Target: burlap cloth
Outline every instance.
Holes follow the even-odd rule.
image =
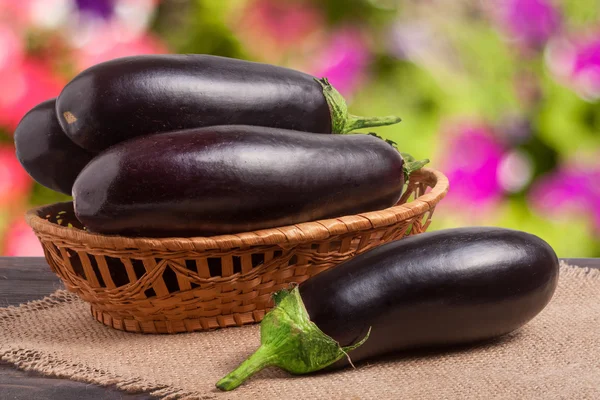
[[[436,353],[406,354],[340,371],[296,378],[274,368],[266,369],[234,391],[225,394],[215,389],[215,382],[253,352],[259,344],[259,326],[234,328],[202,333],[171,335],[145,335],[120,332],[99,324],[92,319],[87,305],[66,291],[59,291],[45,299],[20,306],[0,309],[0,359],[14,364],[23,369],[37,371],[44,374],[104,385],[114,384],[125,391],[146,391],[164,399],[314,399],[577,399],[600,399],[600,270],[590,270],[562,265],[558,290],[549,306],[536,318],[520,330],[494,343]]]

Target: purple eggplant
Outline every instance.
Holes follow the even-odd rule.
[[[61,129],[55,114],[55,99],[51,99],[36,106],[23,117],[16,129],[14,136],[17,158],[23,167],[33,179],[42,185],[58,192],[71,195],[72,187],[77,176],[95,155],[79,147],[70,140]]]
[[[134,236],[206,236],[236,233],[358,213],[391,207],[399,200],[405,180],[404,174],[423,165],[418,162],[405,162],[397,150],[384,141],[369,135],[317,135],[273,128],[250,126],[216,126],[140,137],[115,145],[95,158],[79,175],[73,188],[76,216],[93,232]]]
[[[267,366],[276,366],[295,374],[303,374],[327,368],[339,367],[386,354],[410,349],[440,347],[477,342],[499,337],[520,328],[543,310],[553,296],[559,277],[559,262],[553,249],[541,239],[528,233],[500,228],[474,227],[445,230],[421,234],[383,245],[319,274],[293,289],[275,294],[275,308],[266,315],[261,325],[261,347],[234,371],[217,383],[219,389],[232,390],[254,373]]]
[[[310,75],[298,71],[277,66],[215,56],[197,55],[149,55],[121,58],[96,65],[80,73],[64,88],[57,101],[57,115],[64,131],[77,145],[92,151],[100,151],[127,139],[147,134],[218,125],[254,125],[317,133],[346,133],[358,128],[395,124],[401,120],[395,116],[366,118],[349,115],[344,98],[324,79],[319,80]]]

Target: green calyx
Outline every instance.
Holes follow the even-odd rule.
[[[323,92],[330,109],[332,125],[332,133],[341,134],[349,133],[357,129],[372,127],[391,125],[398,123],[402,120],[396,116],[372,117],[363,117],[350,114],[344,97],[330,84],[327,78],[318,79],[314,79],[323,87]]]
[[[404,160],[403,170],[404,174],[405,182],[407,182],[410,176],[413,172],[418,170],[425,166],[425,165],[429,163],[430,159],[417,160],[416,161],[414,157],[407,153],[400,153]]]
[[[403,170],[404,174],[405,182],[407,182],[411,174],[415,171],[420,169],[430,162],[430,159],[417,160],[411,155],[407,153],[400,152],[401,155],[404,161]],[[367,134],[386,141],[386,142],[398,151],[397,143],[393,141],[388,139],[384,139],[375,133],[371,132]]]
[[[261,323],[261,346],[247,359],[234,370],[219,381],[216,385],[219,389],[226,391],[235,389],[251,376],[266,367],[275,366],[294,374],[305,374],[320,370],[334,363],[361,345],[368,339],[370,332],[359,342],[351,346],[341,347],[339,343],[324,333],[311,321],[302,301],[298,287],[296,286],[290,290],[283,290],[274,294],[275,308],[266,315]]]

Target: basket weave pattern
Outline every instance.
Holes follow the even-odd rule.
[[[130,238],[87,233],[75,217],[72,203],[60,203],[32,210],[27,215],[27,220],[42,243],[48,264],[69,289],[91,304],[92,315],[100,322],[120,330],[149,333],[174,333],[206,330],[259,322],[271,306],[271,294],[294,282],[299,283],[356,255],[387,242],[424,232],[429,225],[435,207],[448,191],[448,180],[436,170],[424,169],[412,175],[405,192],[397,205],[384,210],[252,232],[206,238]]]

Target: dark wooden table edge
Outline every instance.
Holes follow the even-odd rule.
[[[600,258],[561,258],[561,260],[570,265],[576,266],[584,268],[587,267],[587,268],[600,269]]]
[[[8,399],[15,400],[52,400],[57,399],[64,400],[79,399],[102,400],[150,400],[155,398],[146,393],[131,394],[120,391],[114,386],[105,387],[58,378],[45,376],[35,372],[23,371],[8,363],[0,361],[0,400]],[[62,287],[59,280],[50,270],[43,258],[20,258],[0,257],[0,307],[18,304],[42,298],[47,295]],[[600,269],[600,259],[580,258],[565,258],[561,260],[575,266]]]

